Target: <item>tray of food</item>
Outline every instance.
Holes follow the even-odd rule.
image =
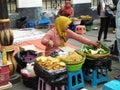
[[[100,47],[96,49],[94,47],[86,45],[82,45],[81,50],[83,52],[86,54],[86,58],[89,59],[93,59],[91,60],[96,59],[98,59],[108,57],[110,54],[110,49],[105,43],[101,43]]]
[[[71,51],[73,52],[69,52],[68,55],[61,56],[57,56],[58,59],[64,62],[68,65],[77,64],[84,62],[86,57],[85,58],[85,54],[81,54],[76,52],[77,51]]]

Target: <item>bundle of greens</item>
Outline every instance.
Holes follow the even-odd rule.
[[[95,59],[99,58],[103,58],[108,56],[110,54],[110,50],[108,46],[104,43],[103,44],[102,42],[100,47],[96,49],[92,46],[84,45],[81,47],[81,51],[85,53],[86,55],[86,57]]]

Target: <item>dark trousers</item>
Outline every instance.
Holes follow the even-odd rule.
[[[110,24],[110,26],[114,28],[115,30],[116,26],[116,22],[115,20],[116,18],[115,17],[111,17]]]
[[[110,17],[105,17],[103,18],[104,17],[100,18],[100,29],[98,33],[98,41],[100,41],[102,36],[102,33],[104,33],[104,35],[103,39],[107,39],[108,28],[109,26],[110,21]]]

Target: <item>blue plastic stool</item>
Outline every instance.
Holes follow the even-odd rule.
[[[112,80],[112,81],[105,83],[102,89],[103,90],[119,90],[120,88],[120,81],[118,80]]]
[[[93,88],[97,88],[97,85],[100,83],[108,81],[108,70],[106,69],[89,69],[87,68],[83,70],[84,78],[85,80],[90,81],[91,81],[91,85]]]
[[[32,21],[27,21],[26,24],[26,28],[35,28],[35,23]]]
[[[66,90],[77,90],[77,89],[85,87],[83,75],[82,70],[81,68],[79,71],[73,72],[68,72],[68,82],[66,86],[65,87]]]

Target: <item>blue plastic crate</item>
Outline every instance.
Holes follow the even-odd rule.
[[[118,80],[112,80],[112,81],[105,83],[102,89],[103,90],[119,90],[120,88],[120,81]]]

